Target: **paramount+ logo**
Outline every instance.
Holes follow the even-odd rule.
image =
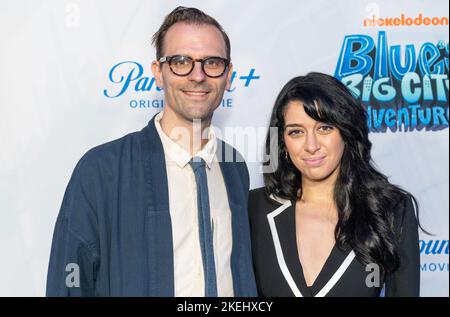
[[[160,108],[164,108],[164,100],[162,97],[161,88],[157,87],[156,81],[147,64],[142,63],[135,61],[123,61],[117,63],[110,68],[107,78],[108,80],[103,91],[104,98],[113,99],[120,99],[124,98],[130,109],[139,109]],[[253,88],[261,77],[254,66],[247,65],[246,67],[234,70],[230,79],[231,88],[226,91],[227,95],[221,102],[220,106],[223,108],[233,108],[233,94],[236,89],[244,89]]]
[[[420,240],[419,242],[420,252],[422,256],[425,255],[426,260],[430,259],[432,261],[422,261],[421,265],[421,272],[449,272],[449,265],[448,261],[449,249],[449,240]],[[442,259],[441,255],[442,256],[447,256],[447,261],[435,261],[436,258]]]

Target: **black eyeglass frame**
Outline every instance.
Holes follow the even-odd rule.
[[[183,55],[177,54],[179,55],[174,55],[161,57],[158,61],[160,64],[167,63],[173,74],[182,77],[188,76],[193,71],[196,62],[200,62],[201,64],[202,70],[204,74],[208,77],[213,78],[218,78],[222,76],[223,76],[231,62],[229,59],[221,57],[215,56],[210,56],[203,59],[194,59],[189,56],[185,55]],[[174,71],[172,67],[171,62],[175,57],[183,57],[187,58],[191,60],[191,69],[185,74],[180,74]],[[208,74],[205,70],[204,66],[206,62],[211,59],[218,59],[224,62],[225,65],[224,69],[222,73],[216,76],[212,76]]]

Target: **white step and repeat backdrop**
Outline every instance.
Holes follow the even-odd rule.
[[[198,7],[219,20],[228,32],[232,42],[232,58],[235,69],[232,84],[214,118],[214,124],[221,129],[224,138],[238,147],[249,162],[252,188],[263,184],[259,166],[268,119],[277,93],[290,78],[312,71],[328,72],[345,82],[366,104],[370,112],[369,124],[373,143],[373,157],[379,168],[389,176],[391,181],[412,192],[419,199],[422,224],[435,235],[421,234],[421,296],[449,296],[449,105],[448,101],[449,47],[448,0],[341,0],[267,0],[263,1],[213,0],[184,1],[142,0],[113,1],[109,0],[1,0],[0,6],[0,296],[41,296],[45,294],[46,273],[53,229],[64,191],[76,162],[89,148],[143,128],[154,114],[163,108],[162,92],[157,90],[149,67],[155,55],[150,40],[166,14],[179,5]]]

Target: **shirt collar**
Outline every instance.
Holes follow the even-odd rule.
[[[183,148],[178,144],[171,139],[162,129],[160,122],[163,115],[163,111],[155,116],[155,126],[160,138],[166,155],[180,167],[183,168],[186,166],[193,157],[192,155]],[[210,168],[214,160],[216,154],[217,146],[217,141],[215,132],[214,128],[211,124],[207,129],[207,137],[208,141],[202,149],[201,151],[197,152],[194,156],[198,156],[202,158],[205,162],[208,168]]]

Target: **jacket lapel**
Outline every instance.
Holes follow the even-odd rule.
[[[355,256],[353,250],[344,251],[335,245],[330,253],[314,283],[310,288],[307,286],[298,253],[296,234],[295,201],[284,201],[280,207],[268,214],[268,219],[270,228],[276,251],[277,260],[284,277],[294,295],[298,297],[307,297],[314,296],[321,297],[326,296],[343,275]]]
[[[148,245],[147,250],[148,286],[148,296],[174,296],[174,274],[172,228],[169,207],[168,186],[164,152],[163,147],[154,123],[155,118],[154,116],[147,126],[142,130],[141,147],[142,151],[146,186],[147,208],[145,218],[146,237]]]
[[[163,147],[154,123],[155,117],[148,124],[142,131],[141,144],[146,185],[147,200],[146,221],[146,235],[148,243],[147,251],[148,283],[148,296],[174,296],[174,270],[172,230],[169,206],[168,186],[164,152]],[[231,263],[235,296],[256,296],[257,294],[253,270],[253,265],[251,253],[250,235],[247,212],[247,206],[249,183],[244,183],[236,164],[236,151],[221,140],[218,140],[220,166],[227,191],[229,203],[232,214],[232,235],[233,241]]]
[[[238,163],[236,159],[236,151],[221,140],[218,140],[218,156],[220,166],[227,192],[229,204],[232,216],[232,241],[231,267],[233,279],[234,295],[240,297],[257,296],[255,277],[254,277],[250,238],[250,232],[248,220],[248,197],[249,183],[241,180],[246,179],[240,175],[243,171],[238,169],[237,165],[241,163],[246,170],[245,162]]]
[[[301,296],[310,297],[311,293],[306,283],[298,254],[295,223],[295,202],[290,204],[284,211],[274,218],[275,224],[283,255],[287,268],[298,290],[301,294]],[[291,285],[291,291],[294,285]]]

